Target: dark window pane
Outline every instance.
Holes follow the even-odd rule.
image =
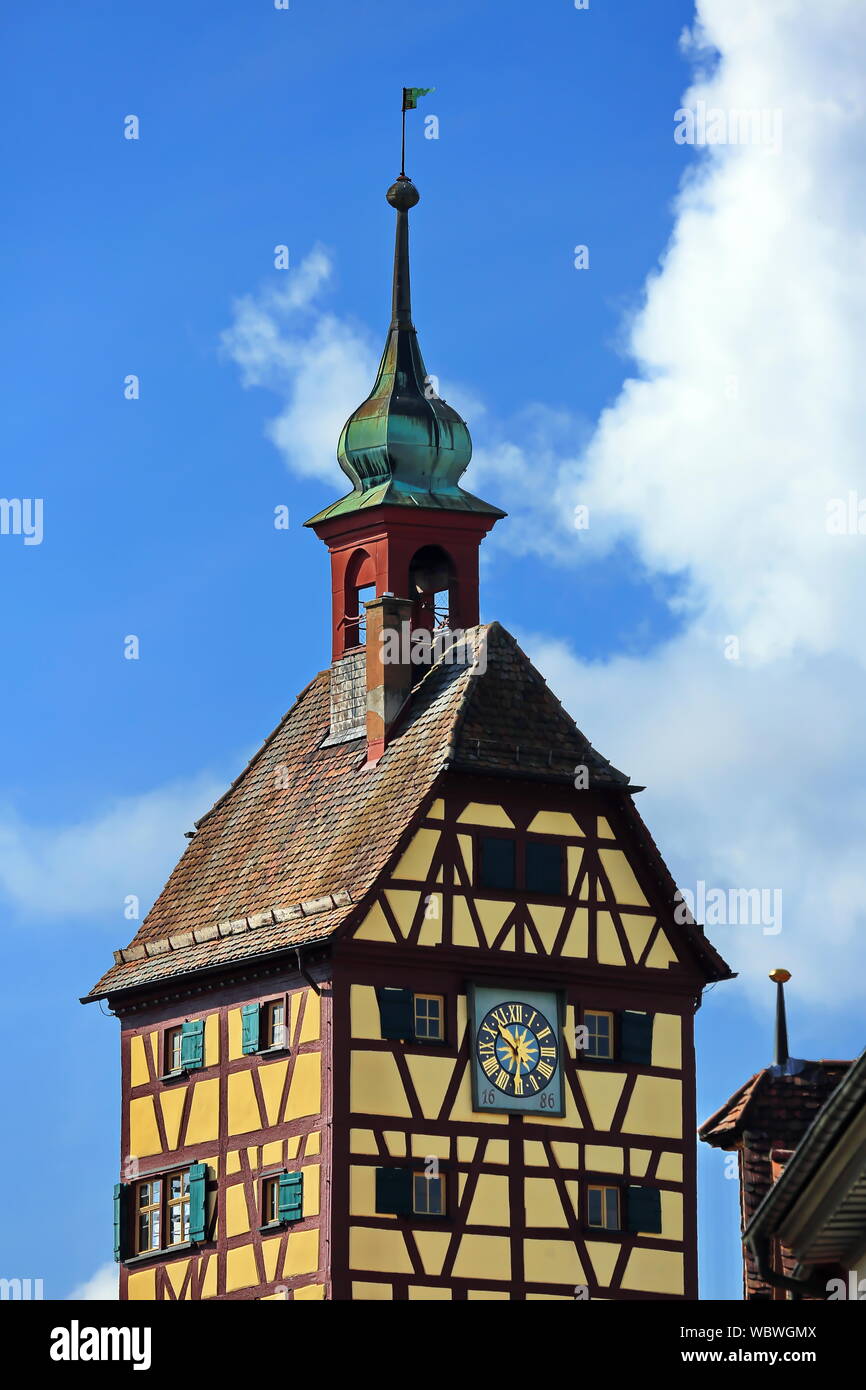
[[[615,1189],[611,1188],[606,1189],[606,1203],[607,1207],[605,1224],[608,1229],[617,1229],[619,1225],[618,1202],[618,1195]]]
[[[595,1188],[590,1188],[588,1195],[588,1221],[591,1226],[602,1226],[603,1222],[602,1201],[602,1193],[601,1189]]]
[[[560,895],[562,891],[562,846],[557,843],[528,840],[526,844],[526,891],[549,895]]]
[[[515,886],[515,843],[512,839],[483,836],[480,843],[481,855],[481,887],[503,891],[513,890]]]

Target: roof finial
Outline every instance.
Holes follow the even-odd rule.
[[[791,977],[790,972],[783,968],[777,968],[769,972],[769,978],[776,983],[777,991],[775,1040],[775,1050],[774,1063],[776,1067],[784,1068],[789,1060],[786,1012],[784,992],[784,985]]]

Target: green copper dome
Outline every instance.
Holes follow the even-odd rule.
[[[402,174],[385,195],[397,214],[391,325],[375,383],[369,397],[355,410],[343,428],[338,445],[338,462],[353,484],[353,492],[311,519],[309,525],[333,516],[383,504],[478,512],[499,517],[505,514],[468,493],[457,485],[473,454],[469,429],[457,412],[436,394],[423,360],[411,314],[408,211],[420,200],[416,187]]]

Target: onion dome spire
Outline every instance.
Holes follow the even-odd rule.
[[[472,444],[468,426],[458,413],[439,396],[425,366],[412,319],[409,250],[409,210],[421,200],[417,189],[403,172],[386,192],[387,201],[397,211],[391,321],[376,380],[368,398],[355,410],[343,428],[338,445],[338,462],[353,484],[353,492],[310,520],[312,524],[333,515],[382,504],[477,512],[500,518],[505,513],[464,491],[458,484],[471,458]]]

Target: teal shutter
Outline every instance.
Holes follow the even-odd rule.
[[[203,1067],[204,1041],[204,1020],[186,1021],[182,1025],[181,1048],[181,1068],[191,1070]]]
[[[189,1170],[189,1192],[190,1202],[189,1239],[194,1242],[204,1242],[206,1235],[206,1220],[207,1210],[206,1195],[208,1167],[203,1163],[194,1163]]]
[[[244,1054],[256,1053],[259,1049],[260,1015],[260,1006],[256,1004],[249,1004],[242,1007],[242,1050]]]
[[[638,1186],[630,1186],[627,1192],[627,1228],[631,1233],[662,1234],[661,1195],[660,1189]]]
[[[415,1036],[414,1013],[414,996],[412,990],[393,988],[377,988],[377,995],[380,1013],[381,1034],[384,1039],[413,1041]]]
[[[279,1221],[300,1221],[303,1216],[303,1174],[299,1172],[279,1174]]]
[[[412,1211],[412,1172],[410,1168],[396,1167],[394,1168],[377,1168],[375,1183],[376,1202],[375,1207],[377,1213],[384,1214],[409,1215]]]
[[[118,1262],[125,1256],[125,1185],[117,1182],[114,1186],[113,1198],[114,1214],[114,1260]]]
[[[620,1033],[619,1060],[646,1065],[651,1064],[652,1052],[653,1014],[628,1010],[620,1013],[619,1018]]]

